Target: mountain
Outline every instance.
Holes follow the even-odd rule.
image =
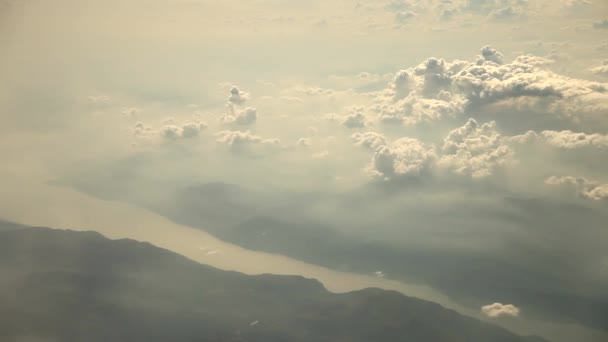
[[[13,226],[0,223],[0,278],[0,341],[322,341],[455,341],[530,342],[543,340],[536,337],[522,337],[488,323],[469,318],[430,302],[408,297],[396,292],[372,289],[339,294],[328,292],[318,281],[295,276],[260,275],[252,276],[217,269],[199,264],[172,252],[144,243],[131,240],[109,240],[96,233]]]
[[[428,285],[448,295],[464,306],[477,308],[497,300],[510,303],[525,303],[528,317],[570,324],[575,323],[596,329],[606,331],[608,326],[608,300],[607,283],[596,276],[595,282],[581,282],[588,277],[575,266],[589,261],[568,259],[569,254],[561,250],[540,252],[531,246],[513,244],[513,251],[484,253],[470,248],[455,248],[456,241],[468,240],[491,235],[501,236],[509,227],[492,227],[479,213],[488,213],[490,209],[469,204],[465,207],[457,206],[442,213],[424,211],[416,212],[400,210],[391,218],[390,209],[381,209],[387,216],[381,223],[393,222],[397,227],[386,229],[401,232],[390,239],[381,239],[383,227],[369,225],[362,233],[352,226],[341,227],[337,224],[328,223],[313,212],[312,207],[324,205],[331,208],[337,217],[344,216],[345,211],[363,221],[369,203],[380,202],[387,203],[393,194],[404,189],[386,188],[382,184],[328,200],[323,195],[280,193],[271,195],[224,183],[211,183],[181,189],[171,200],[161,205],[137,202],[178,223],[201,229],[223,240],[248,249],[283,255],[306,262],[342,271],[369,274],[379,270],[392,279]],[[607,217],[593,210],[575,205],[508,198],[505,202],[505,207],[495,215],[511,215],[509,219],[523,228],[522,232],[531,236],[545,236],[537,227],[551,227],[557,231],[572,231],[581,216],[597,224],[586,229],[602,228]],[[410,227],[417,218],[424,223],[422,231],[429,236],[442,236],[448,247],[440,248],[407,242],[417,237]],[[479,218],[484,229],[469,235],[450,232],[450,227],[458,221],[459,215]],[[591,242],[573,239],[571,243],[592,250]],[[465,232],[468,227],[459,227],[455,232]],[[593,260],[594,251],[584,258]]]

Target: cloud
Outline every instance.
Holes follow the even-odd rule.
[[[488,61],[493,62],[499,64],[503,64],[503,57],[502,53],[501,53],[487,45],[480,50],[481,54],[481,55],[485,61]]]
[[[351,129],[358,128],[362,128],[366,126],[366,117],[364,113],[364,107],[354,107],[350,109],[350,113],[345,117],[341,123],[341,125]]]
[[[544,138],[547,143],[553,146],[570,149],[590,146],[599,147],[608,147],[608,135],[596,134],[588,134],[577,132],[573,132],[569,130],[559,131],[553,131],[548,130],[541,132],[541,137]]]
[[[230,95],[226,106],[228,109],[228,113],[220,117],[220,122],[225,125],[247,126],[255,124],[257,120],[257,112],[256,108],[250,107],[242,107],[249,98],[248,94],[241,91],[235,86],[233,86],[230,91]]]
[[[427,145],[416,139],[405,137],[395,141],[389,146],[379,146],[374,153],[368,168],[372,176],[387,180],[405,176],[420,176],[430,172],[437,157],[434,147]]]
[[[362,146],[374,150],[382,146],[386,146],[387,142],[386,138],[381,134],[374,132],[367,132],[363,133],[357,132],[351,135],[351,139],[354,141],[356,146]]]
[[[563,176],[560,177],[556,176],[551,176],[545,180],[545,183],[549,185],[556,185],[554,186],[565,185],[574,186],[577,190],[580,196],[587,199],[598,200],[608,199],[608,184],[602,184],[592,180],[583,177]]]
[[[161,127],[159,133],[162,138],[166,140],[175,140],[191,138],[198,136],[201,131],[207,128],[207,124],[203,122],[188,122],[181,125],[168,124]],[[137,129],[141,130],[143,127],[141,123],[136,124]]]
[[[137,114],[141,111],[139,108],[133,107],[129,107],[131,108],[126,108],[121,112],[124,116],[129,117],[137,117]]]
[[[512,136],[505,139],[509,141],[522,144],[534,141],[541,141],[551,146],[566,149],[573,149],[587,147],[608,147],[608,135],[596,134],[588,134],[580,132],[575,132],[568,130],[558,131],[550,130],[546,130],[539,133],[533,131],[529,131],[523,134]]]
[[[239,90],[236,86],[233,86],[230,91],[230,95],[228,98],[228,102],[232,104],[239,105],[243,105],[249,99],[249,95],[248,94],[244,92]]]
[[[501,316],[510,316],[515,317],[519,316],[520,312],[519,308],[511,304],[494,303],[481,307],[481,311],[487,316],[493,318],[497,318]]]
[[[264,138],[254,134],[249,131],[236,131],[224,130],[226,131],[221,131],[216,134],[216,141],[229,147],[233,152],[242,153],[264,154],[275,150],[281,147],[280,140],[276,138]]]
[[[417,15],[414,11],[404,10],[406,11],[401,11],[396,13],[395,16],[395,22],[399,24],[405,24],[409,22],[413,19],[417,17]]]
[[[593,23],[593,28],[598,29],[608,29],[608,19],[602,19],[604,20],[600,20]]]
[[[508,145],[504,143],[500,135],[496,130],[496,124],[494,121],[480,125],[473,119],[469,119],[465,125],[450,132],[444,140],[442,148],[443,156],[438,160],[438,165],[451,170],[462,175],[467,175],[476,178],[483,177],[491,175],[496,168],[509,164],[513,159],[513,152]]]
[[[589,70],[593,73],[600,76],[604,76],[608,77],[608,60],[604,60],[602,65],[592,68]]]
[[[236,108],[230,107],[230,114],[225,115],[220,118],[220,122],[225,125],[240,125],[244,126],[251,125],[255,124],[257,120],[257,112],[256,108],[248,107],[241,110]]]
[[[409,125],[423,123],[436,122],[448,117],[453,117],[478,111],[482,115],[491,115],[498,111],[506,114],[510,109],[517,113],[522,113],[524,108],[536,112],[553,113],[550,117],[557,122],[566,119],[584,123],[585,119],[598,120],[594,115],[599,115],[608,109],[608,83],[604,83],[573,78],[558,74],[545,68],[553,62],[549,59],[531,55],[522,55],[507,63],[502,53],[489,46],[484,46],[480,51],[478,58],[473,61],[457,60],[450,62],[440,58],[431,57],[414,67],[398,71],[385,89],[379,93],[371,110],[377,114],[377,120],[383,123],[392,123]],[[493,104],[501,107],[490,108]]]
[[[302,147],[307,147],[311,146],[312,143],[310,138],[299,138],[296,143],[297,146]]]

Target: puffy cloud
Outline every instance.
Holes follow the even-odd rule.
[[[541,141],[555,147],[567,149],[572,149],[586,147],[608,147],[608,135],[597,134],[588,134],[580,132],[575,132],[568,130],[558,131],[550,130],[546,130],[539,133],[533,131],[529,131],[523,134],[509,137],[506,140],[517,143],[528,143],[532,141]]]
[[[415,89],[416,85],[416,81],[415,76],[411,70],[402,70],[396,73],[390,85],[395,100],[404,99],[409,93]]]
[[[356,128],[362,128],[366,126],[366,117],[364,113],[363,114],[364,108],[362,107],[354,107],[350,109],[350,112],[344,119],[341,123],[341,125],[351,129]]]
[[[563,176],[560,177],[556,176],[551,176],[545,180],[545,183],[549,185],[567,185],[574,186],[577,190],[580,196],[587,199],[598,200],[608,199],[608,184],[602,184],[592,180],[583,177]]]
[[[540,133],[542,137],[549,144],[557,147],[570,149],[589,146],[602,147],[608,147],[608,135],[579,133],[568,130],[560,131],[553,131],[547,130]]]
[[[396,140],[389,146],[381,146],[376,149],[373,155],[369,168],[370,173],[375,177],[387,180],[405,176],[419,176],[428,173],[432,168],[437,157],[434,147],[425,144],[416,139],[407,137]]]
[[[382,146],[386,146],[387,144],[386,138],[381,134],[374,132],[367,132],[363,133],[357,132],[350,136],[353,141],[354,141],[356,146],[361,146],[369,148],[374,150]]]
[[[249,98],[248,94],[241,91],[235,86],[233,86],[230,91],[230,95],[226,106],[229,112],[220,118],[220,122],[225,125],[240,125],[242,126],[251,125],[255,123],[257,119],[257,112],[256,108],[250,107],[241,108]]]
[[[507,164],[512,161],[513,152],[507,144],[503,142],[501,135],[496,130],[496,122],[491,122],[480,125],[473,119],[469,119],[465,125],[450,132],[444,140],[442,148],[443,155],[438,162],[439,166],[452,170],[458,174],[467,175],[477,178],[491,175],[494,169]]]
[[[222,124],[229,125],[251,125],[255,123],[257,119],[257,112],[256,108],[248,107],[241,110],[230,106],[230,114],[227,114],[221,117],[220,120]]]
[[[529,55],[522,55],[507,64],[502,53],[486,45],[480,51],[480,56],[472,62],[458,60],[450,62],[434,57],[429,58],[415,67],[398,71],[387,88],[380,93],[371,109],[378,114],[377,119],[384,123],[414,124],[437,121],[448,116],[454,116],[498,104],[508,110],[509,108],[521,112],[523,105],[537,112],[551,112],[556,121],[568,118],[579,121],[598,113],[608,112],[608,84],[599,82],[571,78],[545,69],[553,61],[545,58]]]
[[[481,55],[485,61],[489,61],[492,62],[499,64],[503,64],[503,55],[499,52],[491,47],[486,45],[480,50],[481,54]]]
[[[376,105],[372,108],[378,115],[380,121],[384,123],[393,124],[404,124],[408,125],[417,124],[423,122],[434,122],[446,117],[454,116],[463,112],[467,102],[462,96],[451,94],[445,90],[438,94],[438,98],[427,98],[421,97],[412,93],[405,98],[392,103],[389,102]]]
[[[280,140],[276,138],[266,138],[253,134],[249,131],[234,131],[226,130],[216,133],[217,142],[228,146],[232,150],[236,152],[267,152],[280,147]]]
[[[519,316],[520,312],[519,308],[511,304],[494,303],[492,304],[486,305],[481,308],[482,313],[491,318],[496,318],[502,316],[510,316],[515,317]]]
[[[181,125],[169,124],[165,125],[160,129],[159,133],[161,137],[167,140],[174,140],[192,138],[198,136],[201,131],[207,128],[206,123],[202,122],[188,122]],[[137,125],[136,123],[136,128],[138,128]]]
[[[235,86],[233,86],[230,91],[230,95],[228,98],[228,102],[232,104],[238,105],[242,105],[249,99],[249,95],[246,93],[241,91]]]

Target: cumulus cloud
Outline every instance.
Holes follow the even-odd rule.
[[[198,136],[201,131],[207,128],[206,123],[202,122],[188,122],[181,125],[169,124],[162,126],[159,133],[162,138],[166,140],[175,140],[191,138]]]
[[[225,115],[220,118],[221,123],[225,125],[241,125],[245,126],[254,124],[257,120],[257,112],[256,108],[248,107],[241,110],[230,106],[230,113]]]
[[[465,125],[450,132],[444,140],[442,148],[443,155],[438,162],[439,166],[447,168],[454,171],[459,174],[471,176],[477,178],[491,175],[495,168],[505,165],[512,161],[513,152],[507,144],[503,142],[501,136],[496,130],[496,122],[491,122],[480,125],[473,119],[469,119]]]
[[[266,153],[275,150],[281,146],[279,138],[265,138],[254,134],[249,131],[234,131],[226,130],[217,133],[216,136],[217,137],[216,141],[229,147],[232,151],[237,152]]]
[[[559,131],[553,131],[547,130],[540,133],[542,137],[549,144],[557,147],[570,149],[589,146],[600,147],[608,147],[608,135],[596,134],[587,134],[579,132],[573,132],[569,130]]]
[[[491,318],[496,318],[502,316],[510,316],[515,317],[519,316],[520,312],[519,308],[511,304],[494,303],[492,304],[486,305],[481,308],[482,313]]]
[[[233,86],[230,91],[230,95],[226,106],[228,109],[228,113],[220,117],[220,122],[225,125],[238,125],[242,126],[253,125],[257,120],[257,112],[256,108],[250,107],[243,107],[243,106],[249,98],[248,94],[241,91],[235,86]]]
[[[493,62],[499,64],[503,64],[503,56],[501,53],[494,49],[489,46],[485,46],[480,50],[482,58],[486,61],[488,61]]]
[[[475,119],[469,119],[463,126],[453,130],[444,138],[440,149],[436,149],[434,145],[426,144],[416,139],[405,137],[388,144],[384,135],[375,132],[355,133],[350,136],[356,146],[365,147],[373,151],[372,160],[368,168],[373,176],[378,176],[384,179],[391,179],[405,175],[429,175],[431,171],[437,168],[466,177],[479,178],[492,175],[494,171],[515,162],[514,153],[508,144],[511,140],[500,135],[496,129],[496,123],[493,121],[479,125]]]
[[[364,113],[364,107],[354,107],[350,109],[350,113],[345,117],[341,123],[341,125],[351,129],[358,128],[362,128],[366,126],[366,117]]]
[[[551,146],[566,149],[572,149],[586,147],[608,147],[608,135],[596,134],[588,134],[581,132],[575,132],[568,130],[558,131],[550,130],[546,130],[538,133],[534,131],[529,131],[521,135],[517,135],[507,138],[507,141],[519,143],[528,143],[532,141],[541,141]]]
[[[579,121],[608,110],[608,84],[604,83],[573,78],[558,74],[546,68],[553,61],[548,59],[531,55],[522,55],[507,63],[500,52],[489,46],[484,46],[480,51],[478,58],[472,61],[457,60],[450,62],[440,58],[431,57],[414,67],[397,72],[387,88],[381,92],[371,108],[377,115],[377,119],[384,123],[415,124],[427,122],[437,122],[446,117],[457,116],[498,104],[505,108],[521,111],[522,106],[527,106],[536,111],[554,113],[555,120],[569,119]]]
[[[386,138],[381,134],[374,132],[367,132],[363,133],[357,132],[350,136],[353,141],[354,141],[356,146],[361,146],[369,148],[374,150],[382,146],[386,146],[387,142]]]
[[[588,179],[583,177],[563,176],[551,176],[545,180],[545,184],[557,186],[562,185],[574,186],[578,192],[580,196],[587,199],[598,200],[608,199],[608,184],[602,184],[596,181]]]
[[[371,163],[368,168],[372,176],[387,180],[405,176],[419,176],[430,172],[437,157],[434,147],[427,145],[416,139],[405,137],[395,141],[389,146],[379,146],[374,152]]]
[[[243,105],[249,99],[249,95],[248,94],[244,92],[239,90],[236,86],[233,86],[230,91],[230,95],[228,98],[228,102],[232,104],[239,105]]]

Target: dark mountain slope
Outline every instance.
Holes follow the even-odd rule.
[[[457,314],[436,304],[404,296],[396,292],[371,289],[342,294],[330,293],[317,281],[295,276],[281,276],[269,275],[251,276],[216,269],[196,263],[166,250],[131,240],[109,240],[96,233],[55,230],[43,228],[23,228],[0,231],[0,341],[298,341],[477,341],[510,342],[541,341],[540,339],[519,337],[499,327]]]

